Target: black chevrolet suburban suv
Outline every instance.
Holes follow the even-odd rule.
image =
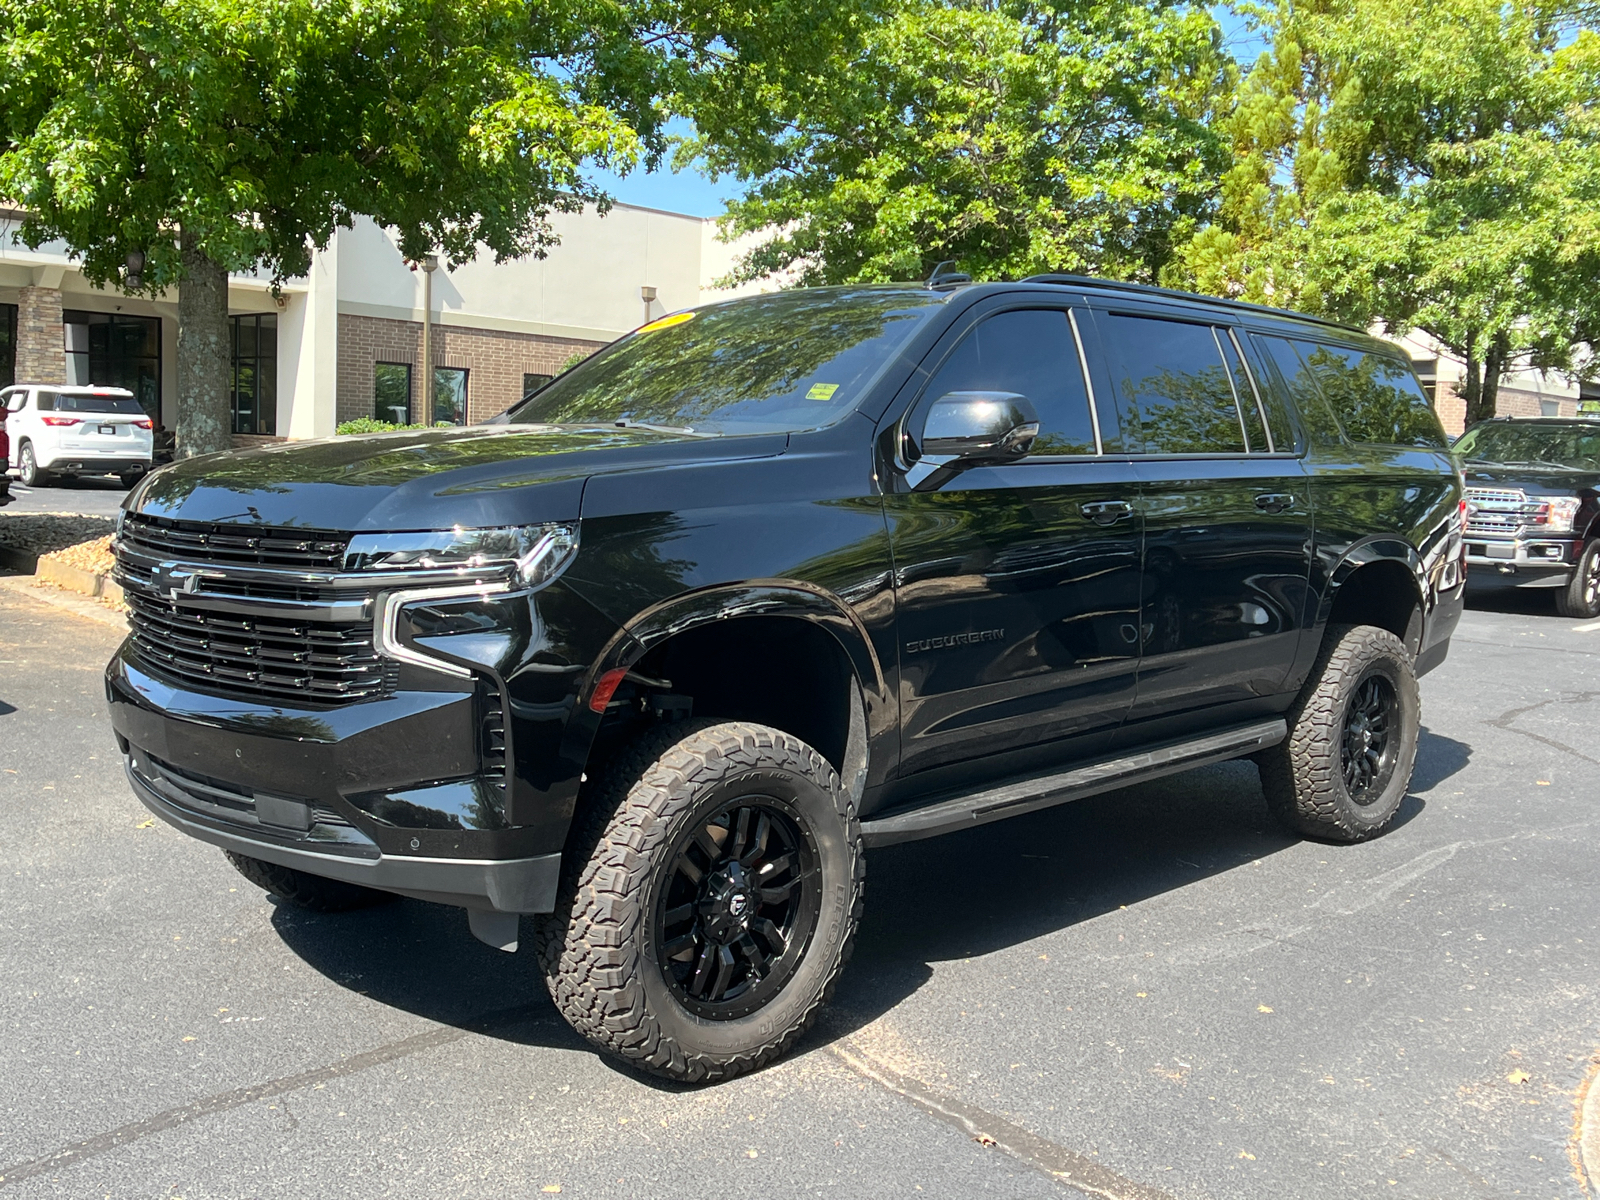
[[[1548,590],[1560,615],[1585,619],[1600,616],[1600,421],[1589,419],[1496,419],[1477,424],[1458,439],[1454,448],[1464,467],[1468,513],[1466,540],[1470,592],[1487,592],[1511,588]]]
[[[526,913],[555,1005],[594,1044],[652,1073],[689,1081],[721,1080],[769,1061],[791,1045],[831,995],[862,911],[865,849],[971,827],[1218,760],[1252,757],[1269,807],[1296,832],[1341,842],[1372,837],[1391,821],[1408,788],[1420,728],[1417,678],[1443,661],[1463,603],[1462,485],[1441,428],[1404,356],[1360,331],[1262,308],[1066,275],[997,285],[828,287],[742,298],[664,317],[621,339],[485,425],[281,445],[156,470],[127,500],[115,548],[133,631],[107,669],[109,708],[134,792],[167,823],[225,850],[244,876],[288,902],[327,911],[405,895],[463,907],[480,940],[513,951]]]

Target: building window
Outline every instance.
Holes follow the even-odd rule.
[[[4,304],[0,306],[0,387],[7,387],[15,384],[15,355],[16,351],[19,309],[17,305]]]
[[[161,415],[161,319],[120,314],[69,310],[62,312],[68,384],[122,387],[132,392],[148,415],[159,424]]]
[[[551,374],[535,373],[523,373],[522,398],[527,397],[547,384],[555,377]]]
[[[411,398],[411,364],[378,362],[374,364],[374,415],[376,419],[399,425],[410,424]]]
[[[232,382],[231,387],[232,431],[238,434],[274,435],[276,431],[276,330],[277,318],[275,314],[251,314],[229,318],[232,329]]]
[[[434,405],[433,422],[460,425],[467,425],[468,401],[468,372],[467,368],[443,367],[434,367]]]
[[[1438,361],[1437,357],[1429,359],[1414,359],[1412,365],[1430,405],[1436,406],[1437,398],[1437,381]]]

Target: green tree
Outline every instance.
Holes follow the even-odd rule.
[[[945,258],[979,278],[1083,270],[1121,277],[1152,278],[1169,256],[1175,226],[1184,230],[1209,216],[1225,154],[1210,125],[1217,99],[1230,93],[1234,71],[1209,12],[1199,7],[1106,0],[1071,5],[1044,0],[898,0],[856,40],[840,44],[823,73],[770,94],[771,109],[782,125],[764,139],[704,139],[685,147],[715,174],[733,174],[749,185],[724,220],[729,236],[761,230],[768,234],[734,271],[740,280],[792,269],[804,284],[919,279]]]
[[[1200,231],[1176,256],[1166,278],[1211,292],[1319,311],[1359,323],[1380,321],[1393,333],[1422,328],[1464,363],[1468,424],[1494,414],[1501,375],[1519,366],[1587,370],[1583,347],[1600,331],[1600,225],[1595,215],[1600,195],[1600,37],[1577,24],[1584,13],[1566,0],[1325,0],[1305,7],[1283,4],[1262,14],[1274,44],[1241,83],[1235,106],[1222,123],[1234,148],[1218,222]]]
[[[176,284],[179,292],[178,453],[202,453],[228,446],[226,283],[229,270],[259,270],[279,279],[301,274],[337,228],[362,213],[398,231],[402,253],[414,258],[440,247],[454,263],[472,258],[481,244],[500,259],[541,253],[554,241],[547,214],[606,201],[583,173],[590,162],[621,170],[660,158],[668,109],[705,113],[711,128],[761,128],[759,89],[816,63],[851,26],[850,0],[820,3],[778,0],[755,11],[722,0],[183,0],[0,0],[0,194],[27,211],[18,236],[31,246],[62,238],[94,281],[152,294]],[[145,259],[138,276],[127,270],[133,252]]]

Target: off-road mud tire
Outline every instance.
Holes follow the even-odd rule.
[[[536,921],[536,944],[551,996],[564,1018],[596,1047],[649,1074],[689,1083],[719,1082],[759,1068],[783,1054],[809,1028],[831,996],[850,951],[863,906],[865,862],[855,808],[828,761],[804,742],[777,729],[751,723],[698,720],[661,725],[623,750],[582,801],[568,842],[556,911]],[[654,958],[652,916],[656,893],[669,869],[669,856],[684,830],[752,785],[768,796],[780,794],[803,816],[817,848],[817,869],[821,872],[820,911],[807,949],[782,989],[762,1007],[738,1019],[705,1019],[690,1012],[675,998]]]
[[[394,894],[311,874],[229,851],[224,851],[228,859],[247,880],[292,906],[310,911],[328,913],[347,911],[388,903],[400,898]]]
[[[1366,625],[1347,625],[1328,628],[1319,658],[1296,704],[1287,715],[1288,737],[1280,744],[1255,755],[1268,808],[1292,832],[1326,841],[1357,842],[1379,835],[1392,821],[1407,793],[1415,759],[1420,723],[1420,702],[1413,661],[1401,640],[1388,630]],[[1341,769],[1341,749],[1347,711],[1359,686],[1374,673],[1384,676],[1393,688],[1398,710],[1395,733],[1401,738],[1392,773],[1376,799],[1363,805],[1350,798]]]

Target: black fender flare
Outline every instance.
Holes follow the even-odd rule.
[[[1347,549],[1326,573],[1327,582],[1320,597],[1313,629],[1318,635],[1318,640],[1329,621],[1340,587],[1361,568],[1379,563],[1392,562],[1405,567],[1415,589],[1413,597],[1418,617],[1425,617],[1430,607],[1427,566],[1416,549],[1407,540],[1389,535],[1376,535],[1356,543]]]
[[[586,762],[603,716],[589,707],[597,684],[609,672],[634,666],[649,652],[679,634],[727,620],[754,617],[780,617],[805,621],[829,632],[849,662],[855,684],[843,774],[846,786],[858,799],[866,778],[871,745],[897,727],[897,706],[870,635],[859,616],[837,595],[812,583],[785,579],[757,579],[676,594],[637,613],[611,637],[580,682],[577,703],[563,739],[562,756],[574,761]]]

